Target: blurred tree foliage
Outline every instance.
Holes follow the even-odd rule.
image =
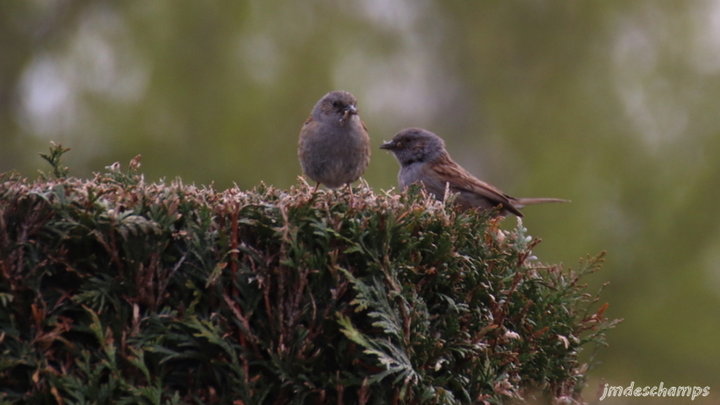
[[[101,169],[106,162],[144,155],[149,178],[181,176],[185,181],[248,188],[262,180],[283,188],[295,183],[299,168],[294,151],[298,129],[314,102],[329,89],[340,88],[355,92],[375,146],[404,126],[425,126],[444,136],[452,153],[464,166],[512,194],[522,196],[544,195],[571,198],[572,206],[529,208],[527,226],[546,240],[538,249],[546,259],[571,262],[587,252],[608,249],[611,313],[627,320],[612,336],[610,357],[597,376],[613,381],[720,383],[717,310],[720,303],[720,216],[713,214],[719,192],[720,114],[715,110],[720,91],[720,2],[708,0],[689,2],[624,1],[582,2],[352,1],[126,2],[69,0],[60,2],[25,1],[0,3],[0,169],[33,173],[37,154],[53,139],[76,151],[68,165],[81,175]],[[397,166],[391,157],[376,149],[366,179],[376,189],[393,186]]]

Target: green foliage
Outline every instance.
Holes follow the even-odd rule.
[[[43,159],[49,163],[52,168],[52,176],[57,179],[62,178],[67,176],[69,172],[69,168],[61,165],[61,161],[62,155],[69,151],[71,149],[66,148],[61,145],[51,142],[51,146],[48,154],[39,154]],[[41,177],[46,178],[52,177],[45,173],[41,173]]]
[[[578,402],[588,366],[578,358],[583,349],[604,343],[604,333],[615,323],[602,315],[608,304],[598,305],[596,294],[588,293],[579,279],[598,268],[602,257],[590,258],[574,271],[541,264],[531,253],[537,241],[528,236],[521,223],[512,231],[503,231],[487,213],[458,213],[412,189],[408,194],[375,193],[366,186],[336,191],[313,191],[306,183],[285,191],[261,185],[248,192],[234,188],[222,191],[175,182],[147,184],[139,172],[139,156],[125,172],[117,164],[87,180],[68,177],[56,171],[55,178],[32,181],[7,174],[0,177],[0,398],[3,403],[236,404],[379,403],[419,403],[430,404],[497,403],[534,396]]]

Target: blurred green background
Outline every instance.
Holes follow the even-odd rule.
[[[373,156],[365,178],[375,190],[392,188],[398,167],[392,156],[376,148],[404,126],[423,126],[443,136],[454,159],[479,176],[515,196],[549,196],[573,199],[573,204],[527,208],[525,223],[531,233],[544,239],[536,252],[543,261],[574,265],[580,257],[607,249],[607,265],[590,280],[597,286],[610,281],[603,298],[610,302],[609,316],[626,319],[609,336],[610,347],[597,353],[600,362],[584,395],[591,400],[601,384],[624,385],[695,385],[712,387],[707,403],[720,402],[720,217],[715,210],[720,196],[720,1],[463,1],[459,0],[277,1],[27,1],[0,3],[0,172],[14,170],[31,177],[44,165],[38,156],[53,140],[73,149],[65,161],[74,176],[87,176],[118,160],[124,165],[136,154],[143,154],[143,169],[148,180],[182,178],[185,182],[249,188],[262,181],[282,188],[295,184],[300,170],[296,155],[297,134],[315,101],[330,89],[353,91],[373,141]],[[633,403],[643,398],[602,403]]]

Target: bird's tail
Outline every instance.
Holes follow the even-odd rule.
[[[570,203],[571,201],[566,199],[552,198],[517,198],[513,201],[513,205],[517,207],[517,208],[521,208],[525,206],[530,205],[549,203]]]

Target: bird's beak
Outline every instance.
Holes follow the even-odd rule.
[[[392,141],[385,141],[380,147],[380,149],[391,150],[393,150],[394,146],[394,142]]]
[[[345,122],[351,114],[352,115],[356,115],[358,112],[357,107],[353,105],[348,105],[344,110],[343,116],[341,122]]]
[[[348,105],[343,111],[343,115],[341,119],[340,118],[340,123],[343,124],[346,122],[349,117],[349,116],[358,114],[358,111],[356,106],[352,105]]]

